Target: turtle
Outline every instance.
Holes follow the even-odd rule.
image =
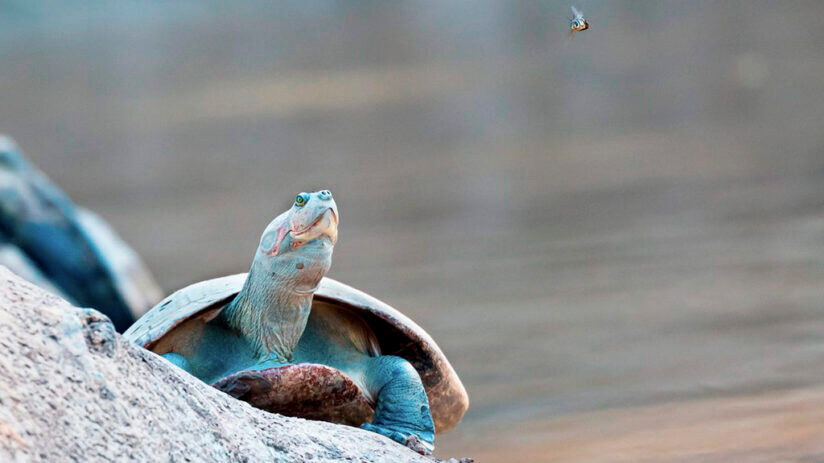
[[[103,219],[89,210],[75,205],[65,193],[25,157],[18,145],[9,137],[0,135],[0,263],[20,276],[69,301],[74,305],[93,308],[107,315],[120,333],[129,327],[136,319],[159,301],[163,294],[149,271],[135,251],[125,243]]]
[[[182,288],[157,304],[124,333],[125,338],[155,353],[208,384],[258,408],[280,414],[358,426],[383,435],[424,454],[433,452],[435,433],[454,428],[469,407],[468,395],[455,370],[432,338],[411,319],[379,299],[325,276],[330,267],[333,248],[337,241],[339,212],[330,190],[299,193],[291,207],[271,221],[262,234],[249,272],[207,280]]]

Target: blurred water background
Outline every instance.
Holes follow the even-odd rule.
[[[505,448],[511,461],[548,460],[551,452],[541,448],[552,422],[602,411],[824,386],[824,310],[824,3],[749,1],[580,2],[592,29],[567,39],[568,3],[556,1],[391,2],[365,1],[270,2],[266,1],[86,2],[0,0],[0,131],[13,136],[34,161],[78,202],[100,213],[138,250],[167,291],[207,278],[247,270],[261,230],[300,190],[333,189],[341,211],[341,233],[330,275],[385,300],[415,319],[436,338],[469,389],[471,407],[460,427],[438,438],[439,454],[496,458],[496,449]]]

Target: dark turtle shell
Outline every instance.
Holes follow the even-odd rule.
[[[323,278],[312,304],[322,303],[359,316],[376,336],[381,354],[399,356],[410,362],[419,373],[427,393],[434,422],[438,432],[449,430],[458,423],[468,407],[468,396],[460,380],[447,359],[435,342],[422,328],[397,310],[375,298],[330,278]],[[242,371],[220,379],[214,386],[259,408],[287,415],[357,425],[370,420],[375,405],[346,373],[324,365],[302,363],[256,371]],[[197,335],[198,327],[213,319],[240,290],[246,278],[245,273],[205,281],[188,286],[170,295],[142,317],[123,334],[126,338],[158,354],[171,352],[174,338]]]

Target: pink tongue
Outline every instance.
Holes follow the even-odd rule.
[[[278,229],[276,240],[272,249],[270,253],[276,256],[278,255],[279,247],[282,241],[288,232],[287,226],[283,226]]]

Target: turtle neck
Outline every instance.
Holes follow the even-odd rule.
[[[260,357],[286,363],[291,361],[293,351],[305,328],[311,309],[313,291],[296,291],[294,280],[287,272],[269,272],[255,260],[242,289],[231,303],[220,314],[228,326],[250,340],[254,349]]]

